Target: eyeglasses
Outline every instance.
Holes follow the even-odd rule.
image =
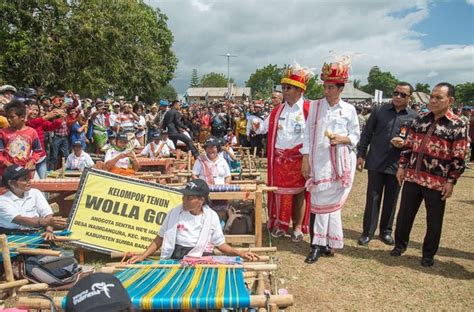
[[[402,92],[394,91],[393,93],[393,97],[401,96],[399,97],[404,98],[405,98],[411,95],[403,93]]]

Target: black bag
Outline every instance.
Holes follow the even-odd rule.
[[[40,283],[46,283],[50,286],[54,287],[61,286],[73,283],[78,279],[81,270],[76,259],[72,256],[34,256],[27,258],[25,265],[26,277]]]
[[[230,204],[227,211],[228,217],[224,230],[224,234],[233,234],[237,235],[246,234],[253,234],[255,227],[255,211],[252,203],[241,202],[236,208]]]

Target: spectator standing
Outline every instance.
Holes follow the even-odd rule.
[[[405,82],[399,82],[394,91],[391,103],[376,107],[372,112],[364,130],[357,148],[358,152],[357,169],[361,172],[365,162],[365,167],[368,171],[368,181],[362,234],[358,241],[359,246],[368,244],[373,237],[376,230],[379,218],[380,206],[383,199],[379,236],[384,244],[393,245],[392,230],[394,216],[400,187],[396,178],[401,149],[406,138],[409,127],[417,115],[416,111],[408,107],[410,97],[413,92],[413,87]]]
[[[391,256],[401,256],[407,249],[413,223],[422,201],[425,201],[427,227],[422,250],[421,266],[428,267],[434,265],[434,258],[439,246],[446,201],[452,195],[454,186],[465,168],[465,157],[467,145],[466,126],[462,120],[451,111],[451,107],[455,100],[455,86],[444,82],[436,85],[432,90],[428,107],[430,112],[417,117],[410,128],[406,142],[402,150],[397,177],[399,183],[403,185],[399,212],[397,218],[395,236],[395,247],[391,252]]]

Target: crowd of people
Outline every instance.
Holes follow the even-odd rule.
[[[423,199],[427,208],[427,233],[423,246],[422,266],[431,266],[439,244],[445,204],[468,161],[468,144],[473,137],[470,109],[463,108],[459,117],[452,109],[455,98],[454,87],[448,83],[439,83],[433,89],[425,112],[418,106],[409,107],[413,88],[409,83],[401,82],[397,84],[390,103],[370,106],[345,102],[340,96],[349,77],[347,62],[324,64],[321,75],[325,97],[317,100],[304,99],[304,93],[312,71],[297,64],[289,68],[281,82],[281,91],[274,91],[269,101],[193,103],[161,100],[148,106],[140,102],[131,103],[122,97],[91,100],[83,99],[72,91],[58,91],[52,96],[45,95],[42,89],[27,88],[19,90],[10,85],[0,86],[0,168],[3,184],[9,191],[0,197],[1,232],[38,226],[51,233],[53,228],[64,226],[64,220],[54,218],[39,193],[29,191],[29,171],[36,171],[37,178],[44,179],[48,171],[59,167],[64,157],[66,169],[82,170],[96,165],[89,154],[103,155],[101,168],[122,175],[133,175],[139,168],[138,156],[153,158],[173,157],[180,145],[190,151],[194,158],[193,179],[183,192],[183,205],[177,208],[179,219],[183,210],[191,213],[184,222],[185,226],[199,228],[201,215],[210,214],[213,220],[217,216],[208,211],[208,185],[230,183],[233,166],[238,162],[232,149],[239,145],[256,149],[259,156],[268,158],[267,185],[279,187],[277,191],[268,194],[268,227],[273,237],[280,238],[288,234],[295,243],[302,241],[305,234],[310,234],[311,249],[305,261],[312,264],[322,256],[331,256],[344,245],[341,211],[353,184],[356,169],[368,171],[367,197],[361,236],[357,243],[367,246],[379,226],[379,237],[384,243],[395,246],[390,255],[399,256],[406,250],[414,218]],[[225,244],[215,220],[207,226],[204,248],[211,238],[222,251],[252,259],[255,255],[239,253]],[[142,260],[162,245],[166,227],[160,233],[147,251],[132,258],[132,262]],[[184,245],[179,252],[184,256],[198,241],[199,235],[192,234],[192,238],[174,233]],[[25,214],[18,214],[15,198],[29,199],[29,204],[38,208]],[[392,235],[397,201],[400,190],[402,195],[394,239]],[[174,242],[166,241],[169,255],[173,255]],[[198,144],[205,149],[200,155]]]

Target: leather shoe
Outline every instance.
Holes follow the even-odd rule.
[[[402,255],[404,251],[401,249],[397,247],[395,247],[390,253],[391,256],[397,257]]]
[[[422,257],[421,261],[421,265],[424,267],[430,267],[434,265],[434,259],[432,258],[426,257]]]
[[[320,247],[322,255],[328,257],[334,257],[335,253],[333,248],[331,248],[328,246],[323,246],[325,247]]]
[[[320,247],[312,247],[310,252],[308,256],[306,257],[305,262],[306,263],[310,264],[316,262],[319,258],[321,255],[321,250],[318,248]]]
[[[358,244],[362,246],[363,245],[367,245],[371,240],[372,239],[368,236],[362,235],[358,240]]]
[[[392,234],[384,233],[386,234],[382,234],[379,236],[381,241],[386,244],[389,245],[393,245],[394,243],[394,241],[391,235]]]

